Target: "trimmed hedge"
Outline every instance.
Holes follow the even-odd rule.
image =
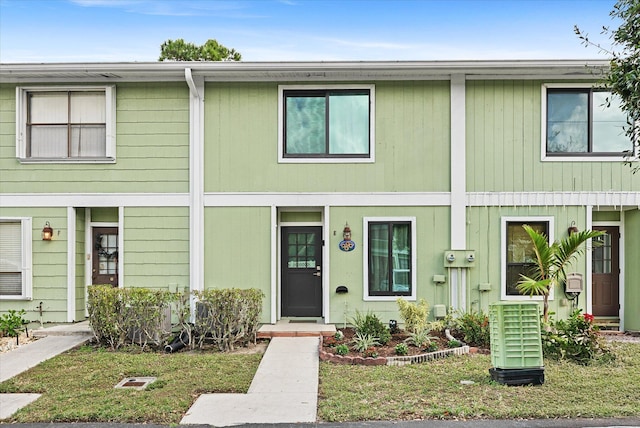
[[[184,344],[192,349],[196,347],[202,348],[206,342],[212,342],[222,351],[234,350],[234,346],[255,343],[264,294],[258,289],[213,289],[194,293],[196,305],[195,323],[189,322],[191,318],[189,300],[189,295],[145,288],[115,288],[110,285],[95,285],[89,287],[88,294],[89,321],[97,341],[116,350],[125,344],[134,343],[144,348],[148,346],[158,348],[167,344],[172,335],[172,330],[177,330],[181,341],[187,338]],[[172,328],[171,322],[172,313],[178,321]]]

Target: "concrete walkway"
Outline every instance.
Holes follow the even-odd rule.
[[[258,332],[258,337],[271,339],[252,382],[247,394],[205,394],[200,396],[182,419],[181,424],[205,424],[217,426],[226,426],[242,424],[315,423],[317,414],[318,375],[319,361],[318,351],[320,334],[330,335],[335,333],[335,326],[310,323],[290,323],[283,321],[273,325],[263,325]],[[31,332],[41,339],[0,355],[0,382],[7,380],[54,356],[87,342],[93,336],[87,320],[80,323],[59,325]],[[0,420],[8,418],[19,409],[36,400],[40,394],[0,394]]]
[[[244,424],[261,424],[315,422],[317,413],[318,377],[319,359],[318,355],[319,337],[274,337],[271,341],[254,377],[247,394],[205,394],[200,396],[182,419],[180,424],[207,424],[217,426],[226,426]]]
[[[93,336],[87,321],[80,323],[56,326],[47,329],[33,330],[32,335],[41,337],[37,341],[27,344],[9,352],[0,354],[0,382],[7,380],[61,353],[87,342]],[[8,418],[19,409],[36,400],[41,395],[37,394],[0,394],[0,420]]]

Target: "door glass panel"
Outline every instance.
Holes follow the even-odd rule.
[[[316,268],[315,240],[315,233],[290,233],[288,237],[288,256],[287,267],[293,269],[297,269]]]
[[[592,268],[594,273],[601,274],[607,274],[612,272],[612,250],[611,246],[612,244],[610,235],[606,234],[594,239],[601,244],[593,249],[592,263],[593,267]]]
[[[97,237],[97,246],[99,260],[98,269],[98,273],[102,275],[111,275],[117,273],[117,258],[118,254],[117,249],[118,234],[102,234]]]

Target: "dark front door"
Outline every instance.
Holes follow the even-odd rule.
[[[97,227],[93,229],[93,250],[92,259],[93,263],[92,270],[92,284],[110,284],[114,286],[118,286],[118,229],[115,227]]]
[[[283,227],[281,235],[282,248],[281,261],[281,315],[285,317],[322,317],[322,227]]]
[[[593,230],[603,230],[606,234],[600,237],[594,239],[594,241],[599,241],[602,245],[594,248],[592,254],[592,280],[593,284],[592,303],[592,307],[593,315],[605,317],[619,317],[619,228],[614,226],[601,227],[595,226]]]

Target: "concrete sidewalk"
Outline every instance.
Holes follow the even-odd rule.
[[[221,426],[244,424],[315,423],[317,414],[318,375],[319,361],[318,351],[320,334],[334,334],[336,327],[309,323],[301,324],[281,322],[274,325],[263,326],[259,331],[259,336],[272,338],[253,379],[247,394],[205,394],[200,396],[182,419],[181,424],[203,424]],[[33,331],[40,339],[17,349],[0,355],[0,383],[54,356],[87,342],[92,336],[88,321],[74,324],[66,324]],[[40,394],[0,394],[0,420],[8,418],[15,412],[38,398]]]
[[[0,354],[0,382],[7,380],[61,353],[87,342],[93,336],[87,320],[80,323],[63,325],[32,331],[33,336],[41,337],[37,341],[27,344],[9,352]],[[0,394],[0,420],[8,418],[19,409],[27,405],[39,397],[39,394]]]
[[[318,351],[319,337],[273,337],[261,361],[247,394],[205,394],[200,396],[182,419],[180,424],[207,424],[217,426],[226,426],[244,424],[265,424],[315,422],[317,414],[318,376],[319,360]]]

